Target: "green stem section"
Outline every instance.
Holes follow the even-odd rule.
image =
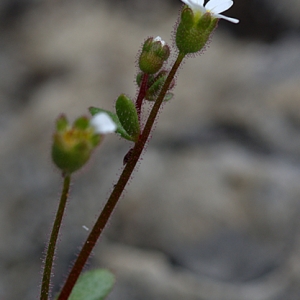
[[[44,270],[42,281],[41,290],[40,300],[48,300],[49,296],[50,284],[52,271],[52,267],[53,263],[57,240],[63,216],[65,209],[70,187],[71,176],[67,174],[64,178],[63,188],[58,209],[56,215],[51,234],[48,247],[45,261]]]
[[[58,298],[58,300],[67,300],[90,255],[95,245],[118,201],[127,183],[130,178],[135,167],[145,146],[159,110],[165,96],[174,77],[177,70],[185,56],[185,55],[180,52],[173,66],[157,99],[154,104],[142,133],[139,139],[136,143],[133,149],[132,154],[122,173],[109,198],[99,217],[89,235],[74,264],[72,269]]]

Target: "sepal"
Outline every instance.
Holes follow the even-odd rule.
[[[192,28],[192,27],[194,23],[194,14],[191,8],[189,8],[186,4],[183,8],[181,15],[181,19],[183,23],[184,23],[186,28]]]

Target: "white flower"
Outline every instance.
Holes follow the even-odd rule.
[[[96,132],[100,134],[106,134],[114,132],[117,128],[117,126],[116,125],[108,114],[104,112],[101,112],[96,114],[91,118],[90,123],[95,129]]]
[[[165,41],[160,38],[162,37],[158,36],[152,40],[155,42],[157,42],[157,41],[161,42],[162,46],[166,45],[165,44]]]
[[[231,0],[211,0],[204,5],[204,0],[182,0],[185,4],[189,6],[193,11],[199,11],[203,13],[203,14],[208,12],[209,13],[215,18],[220,18],[224,19],[233,23],[238,23],[239,21],[238,19],[227,17],[220,14],[221,13],[227,10],[233,5],[233,1]]]

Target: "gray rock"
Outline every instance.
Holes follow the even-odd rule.
[[[298,220],[299,206],[299,157],[300,149],[299,128],[300,94],[298,85],[300,73],[299,37],[290,35],[270,45],[235,39],[225,31],[217,30],[208,48],[201,56],[187,59],[179,73],[175,89],[175,98],[164,106],[146,152],[114,214],[90,265],[111,268],[117,275],[117,285],[109,299],[195,299],[238,300],[297,299],[300,269]],[[61,182],[60,175],[52,165],[50,158],[51,137],[55,118],[64,111],[72,121],[77,115],[86,114],[88,106],[100,106],[106,109],[113,109],[115,99],[123,92],[133,97],[136,93],[134,82],[137,53],[146,37],[159,35],[168,42],[172,42],[170,32],[177,17],[177,10],[162,6],[159,12],[154,14],[146,6],[140,9],[137,17],[128,16],[121,8],[107,7],[93,0],[84,5],[79,2],[59,2],[33,4],[15,19],[14,26],[1,30],[0,69],[0,133],[1,196],[0,216],[0,293],[1,299],[32,299],[38,295],[41,258],[56,208]],[[55,292],[62,282],[77,249],[83,242],[87,233],[82,226],[91,227],[121,169],[123,157],[131,146],[110,135],[85,169],[74,177],[70,201],[57,254],[54,282]],[[147,22],[141,26],[142,10],[147,11]],[[144,115],[150,106],[146,105]]]

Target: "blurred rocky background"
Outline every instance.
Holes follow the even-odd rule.
[[[300,298],[300,234],[299,219],[300,205],[300,0],[235,0],[235,5],[225,14],[240,19],[238,26],[222,20],[206,52],[186,61],[178,75],[174,99],[165,105],[146,152],[90,261],[88,268],[105,267],[116,273],[117,283],[108,300],[296,300]],[[38,299],[42,257],[57,205],[62,182],[59,172],[52,166],[50,156],[51,138],[55,118],[64,111],[71,120],[87,112],[89,105],[113,110],[115,99],[122,92],[134,97],[137,53],[146,37],[159,35],[172,44],[172,32],[181,4],[180,0],[84,0],[0,0],[0,177],[0,298],[6,300],[29,300]],[[75,176],[55,266],[54,291],[58,289],[87,234],[83,226],[91,228],[122,168],[122,160],[131,145],[114,136],[109,136],[85,169]]]

